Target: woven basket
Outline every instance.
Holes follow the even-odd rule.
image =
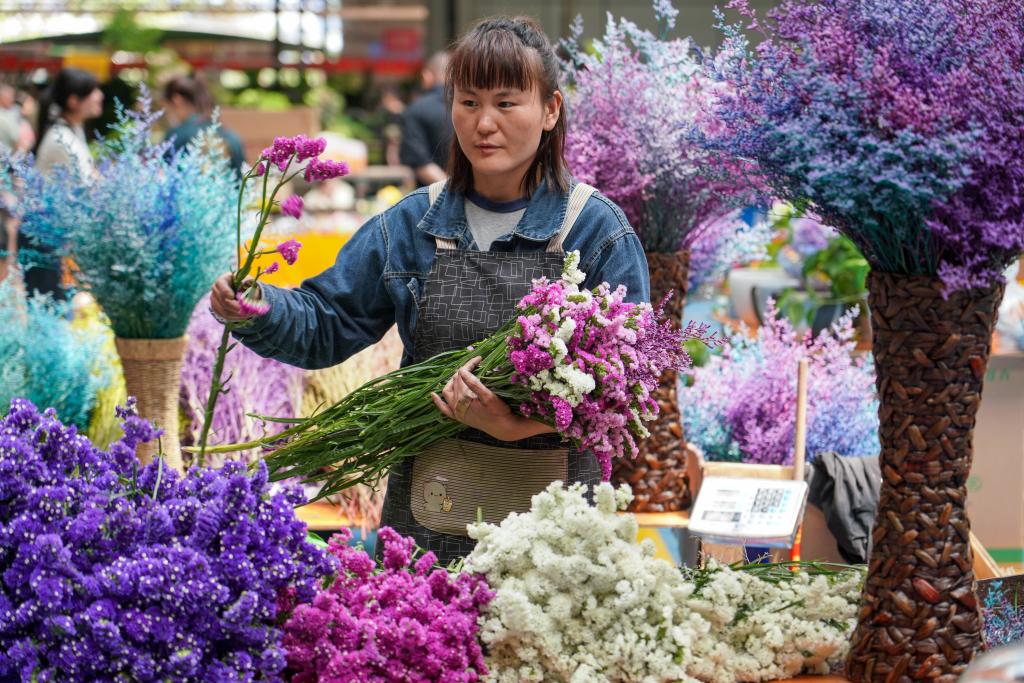
[[[115,338],[116,346],[122,363],[127,394],[136,397],[139,414],[164,430],[161,442],[166,464],[180,472],[183,468],[179,440],[179,430],[180,426],[178,412],[181,372],[187,337],[182,336],[174,339],[135,339]],[[137,455],[143,464],[151,462],[157,451],[157,442],[139,444]]]
[[[994,323],[1003,290],[1002,285],[942,295],[944,285],[936,278],[871,272],[868,283],[879,400],[882,482],[868,574],[846,670],[851,681],[955,681],[983,645],[980,617],[975,592],[969,521],[966,512],[966,484],[973,456],[972,434],[981,397]]]
[[[635,459],[618,459],[614,462],[612,480],[616,484],[629,483],[635,496],[628,509],[633,512],[663,512],[684,510],[690,506],[690,496],[686,467],[686,447],[681,425],[676,396],[677,377],[675,371],[668,371],[662,376],[660,385],[654,396],[660,407],[659,416],[647,425],[652,435],[639,443],[638,453]],[[666,314],[675,327],[679,325],[687,294],[690,256],[689,249],[672,253],[646,253],[650,275],[651,303],[657,307],[670,289],[675,293],[666,306]]]

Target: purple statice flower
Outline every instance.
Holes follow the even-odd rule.
[[[334,571],[333,559],[306,542],[305,525],[294,516],[294,494],[270,494],[265,466],[250,475],[236,462],[219,469],[192,469],[183,477],[156,462],[140,468],[134,452],[139,442],[152,440],[158,432],[128,410],[123,412],[125,436],[104,453],[49,411],[40,414],[32,404],[16,398],[0,423],[0,569],[5,580],[0,585],[0,680],[58,681],[163,680],[196,681],[280,680],[285,664],[277,604],[279,595],[291,591],[296,604],[310,600],[320,579]]]
[[[299,251],[302,245],[300,242],[294,239],[290,239],[276,246],[276,252],[281,255],[288,265],[292,265],[296,262]]]
[[[263,269],[263,274],[272,274],[278,271],[280,267],[279,263],[275,261],[270,264],[264,271]]]
[[[833,451],[846,455],[871,455],[879,453],[877,408],[874,372],[870,359],[853,357],[853,312],[849,313],[829,331],[822,332],[817,338],[797,334],[786,318],[777,318],[774,305],[769,306],[765,323],[751,339],[744,329],[733,336],[721,355],[713,355],[705,366],[689,371],[693,385],[679,390],[680,411],[688,439],[700,448],[709,460],[724,460],[771,464],[792,464],[795,435],[797,369],[801,358],[809,360],[807,453],[809,460],[822,451]]]
[[[326,140],[323,138],[318,138],[310,139],[303,135],[299,135],[294,138],[295,153],[297,162],[302,162],[319,156],[326,150]]]
[[[301,218],[303,209],[303,200],[301,196],[292,194],[281,203],[281,212],[286,215],[297,219]]]
[[[255,177],[259,177],[263,176],[266,172],[267,167],[265,162],[261,161],[256,164],[253,170],[253,174]]]
[[[713,218],[699,228],[690,246],[689,287],[692,292],[701,286],[718,287],[732,268],[745,265],[768,257],[767,248],[775,233],[768,221],[758,220],[746,222],[738,209],[721,216]]]
[[[1024,247],[1024,154],[1024,47],[1024,6],[1017,0],[984,0],[974,3],[946,0],[924,3],[913,0],[784,0],[762,20],[741,0],[732,0],[728,6],[737,10],[764,38],[752,51],[741,31],[719,15],[726,39],[721,53],[707,61],[708,73],[726,87],[708,111],[719,127],[696,134],[708,148],[757,162],[758,176],[778,198],[808,203],[824,221],[851,239],[875,268],[895,273],[941,275],[948,288],[964,288],[995,283],[1005,267]]]
[[[720,161],[690,138],[688,131],[708,125],[700,116],[717,94],[718,84],[702,74],[698,54],[689,39],[668,39],[664,37],[673,26],[677,12],[668,0],[655,2],[655,15],[662,27],[662,37],[640,30],[628,21],[609,18],[604,36],[594,44],[595,57],[580,49],[581,22],[575,24],[572,37],[564,45],[570,57],[564,66],[571,85],[567,104],[570,115],[565,155],[576,177],[597,187],[621,207],[647,251],[670,252],[689,246],[707,222],[741,201],[746,192],[736,182],[723,183],[710,173],[711,167],[736,165],[740,162]]]
[[[350,546],[351,533],[346,529],[330,539],[329,551],[341,567],[336,579],[307,605],[298,605],[284,626],[283,645],[293,683],[348,683],[354,681],[409,683],[436,681],[463,683],[481,680],[488,673],[477,635],[480,610],[494,598],[483,577],[462,572],[454,576],[436,566],[436,558],[431,551],[414,560],[413,538],[404,538],[387,526],[381,529],[378,537],[383,546],[383,561],[379,567],[362,549]]]
[[[350,170],[347,163],[316,158],[309,162],[304,171],[304,179],[308,182],[313,182],[322,181],[345,176],[349,174]]]

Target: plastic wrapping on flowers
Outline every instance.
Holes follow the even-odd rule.
[[[134,452],[138,443],[155,438],[154,428],[127,409],[121,411],[125,436],[103,452],[49,411],[41,413],[28,401],[16,399],[0,422],[0,572],[0,679],[30,681],[280,681],[285,662],[280,626],[281,608],[312,599],[319,578],[334,571],[333,559],[307,542],[305,525],[294,516],[295,499],[285,493],[269,494],[265,467],[248,475],[240,464],[228,464],[222,470],[192,468],[182,479],[159,460],[140,469]]]
[[[769,464],[791,464],[795,440],[797,369],[801,358],[809,360],[807,457],[829,450],[845,455],[874,455],[879,453],[877,400],[873,365],[869,357],[853,356],[853,310],[835,325],[817,336],[796,333],[787,319],[777,317],[774,305],[769,306],[766,322],[751,339],[745,329],[733,334],[721,355],[712,355],[706,364],[689,372],[693,384],[679,390],[680,410],[688,439],[702,450],[707,459]]]

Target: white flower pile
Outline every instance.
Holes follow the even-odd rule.
[[[859,597],[859,571],[834,577],[802,575],[776,583],[724,567],[685,572],[655,557],[652,542],[638,543],[635,517],[615,514],[630,500],[630,492],[603,484],[595,488],[595,507],[588,504],[582,484],[563,488],[558,481],[533,498],[530,512],[510,515],[498,526],[482,523],[469,526],[469,533],[479,544],[466,560],[465,570],[484,574],[496,595],[481,619],[481,637],[489,653],[490,682],[653,683],[676,681],[760,681],[824,669],[844,656]]]

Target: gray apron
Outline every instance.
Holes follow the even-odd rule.
[[[529,510],[531,497],[556,480],[597,484],[602,476],[594,453],[567,448],[557,434],[546,434],[514,442],[502,442],[478,430],[467,429],[454,439],[447,439],[395,465],[390,471],[380,523],[414,539],[419,547],[434,552],[443,566],[470,553],[476,543],[466,536],[466,525],[481,516],[487,522],[498,523],[512,512]],[[545,251],[519,252],[486,252],[458,249],[453,241],[439,238],[433,264],[418,301],[412,360],[417,363],[443,352],[467,347],[490,335],[514,316],[517,302],[530,291],[534,278],[560,278],[564,259],[562,244],[594,188],[581,184],[574,186],[561,230],[550,241]],[[430,204],[435,202],[444,182],[430,186]]]

